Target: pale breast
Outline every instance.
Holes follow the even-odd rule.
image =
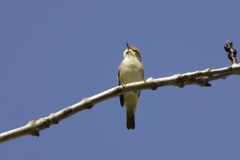
[[[119,78],[120,82],[121,83],[125,84],[135,82],[144,80],[143,79],[144,69],[142,63],[140,61],[136,60],[130,60],[126,59],[122,62],[121,67],[121,69],[119,74]]]

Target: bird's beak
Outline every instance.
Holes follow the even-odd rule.
[[[129,49],[129,46],[127,42],[126,44],[128,49]]]

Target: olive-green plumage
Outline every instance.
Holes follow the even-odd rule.
[[[140,53],[136,47],[130,46],[129,47],[127,43],[127,48],[124,52],[124,59],[120,65],[118,69],[118,75],[119,85],[123,85],[134,82],[142,81],[144,78],[144,67],[141,62],[141,58]],[[138,99],[140,95],[140,91],[130,91],[132,92],[124,93],[125,94],[119,96],[120,98],[120,102],[121,106],[126,106],[126,115],[127,121],[126,123],[127,129],[134,129],[135,127],[135,113],[137,109],[138,101]]]

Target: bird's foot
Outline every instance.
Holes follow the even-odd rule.
[[[126,85],[122,83],[121,86],[125,88],[126,86]]]

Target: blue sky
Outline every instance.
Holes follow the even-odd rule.
[[[123,53],[127,42],[140,50],[145,70],[145,79],[151,77],[158,78],[209,68],[219,68],[229,66],[230,62],[223,48],[227,39],[233,41],[234,47],[240,50],[240,34],[239,1],[155,1],[75,1],[11,1],[1,0],[0,5],[0,74],[0,105],[1,109],[0,124],[0,133],[25,125],[28,121],[47,116],[64,108],[117,85],[117,69],[123,58]],[[165,87],[159,88],[155,91],[146,90],[141,92],[136,119],[136,128],[133,132],[126,129],[125,109],[121,107],[118,97],[108,100],[96,105],[92,109],[81,112],[47,129],[40,132],[40,137],[27,136],[0,144],[0,159],[33,159],[37,160],[48,159],[68,160],[83,159],[91,160],[100,159],[128,160],[137,159],[198,160],[211,160],[240,159],[240,139],[239,76],[232,76],[226,79],[211,82],[212,87],[187,86],[182,89],[175,87]]]

